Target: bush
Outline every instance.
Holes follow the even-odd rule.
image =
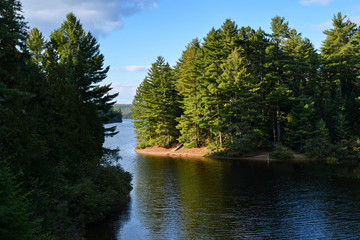
[[[270,158],[272,158],[282,160],[293,159],[294,157],[293,153],[289,151],[283,147],[281,146],[277,146],[277,149],[271,153],[270,154]]]

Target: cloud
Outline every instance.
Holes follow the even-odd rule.
[[[112,88],[111,93],[119,93],[118,97],[115,99],[117,102],[118,103],[122,103],[127,104],[131,103],[136,93],[137,86],[124,84],[114,83],[111,85],[113,89]]]
[[[310,5],[314,4],[327,5],[334,0],[300,0],[300,4],[305,5]]]
[[[324,30],[333,28],[333,21],[331,20],[317,24],[315,24],[311,25],[311,28],[318,30]],[[352,16],[354,17],[349,17],[348,19],[353,22],[359,24],[360,22],[360,16]]]
[[[138,71],[147,72],[149,70],[150,66],[146,66],[132,65],[128,65],[130,66],[126,66],[122,68],[124,71],[133,72],[140,72]]]
[[[147,72],[150,68],[150,66],[133,65],[128,65],[130,66],[126,66],[119,68],[121,67],[111,67],[110,70],[115,71],[133,72]]]
[[[106,35],[123,26],[123,18],[135,14],[141,11],[152,9],[157,7],[158,0],[49,0],[27,0],[23,2],[23,11],[26,21],[28,21],[31,27],[37,27],[47,35],[55,29],[60,27],[65,18],[67,13],[72,12],[78,17],[86,30],[91,32],[96,35]]]

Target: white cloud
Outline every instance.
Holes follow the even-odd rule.
[[[55,29],[61,26],[61,24],[65,18],[67,13],[72,12],[78,17],[86,30],[91,32],[96,35],[105,35],[123,26],[123,18],[134,14],[140,11],[156,8],[158,0],[45,0],[23,0],[22,2],[25,19],[29,22],[30,27],[37,27],[47,35]]]
[[[133,72],[138,72],[142,71],[143,72],[147,72],[149,70],[150,66],[146,66],[132,65],[128,65],[130,66],[125,66],[122,68],[124,71]]]
[[[118,97],[115,99],[119,104],[124,103],[122,104],[127,104],[131,103],[136,93],[137,86],[124,84],[114,83],[113,82],[111,93],[119,93]]]
[[[317,24],[315,24],[311,25],[311,28],[318,30],[325,30],[333,28],[333,21],[331,20]],[[353,22],[359,24],[360,24],[360,16],[352,16],[354,17],[349,17],[348,19]]]
[[[334,0],[300,0],[300,4],[305,5],[318,4],[323,5],[327,5]]]

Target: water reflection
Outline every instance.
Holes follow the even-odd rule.
[[[121,224],[115,228],[117,233],[110,236],[104,234],[102,239],[111,239],[115,236],[119,239],[203,239],[208,238],[237,239],[356,239],[360,234],[360,181],[342,179],[323,176],[324,168],[320,165],[301,163],[272,163],[248,161],[225,161],[209,159],[182,159],[151,157],[138,155],[134,152],[135,142],[129,139],[133,138],[132,125],[130,121],[120,126],[120,135],[106,142],[112,146],[119,145],[123,158],[121,162],[124,168],[134,174],[133,184],[134,188],[131,194],[131,201],[127,217],[114,221]]]

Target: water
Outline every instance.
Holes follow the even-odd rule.
[[[125,169],[133,174],[133,188],[129,208],[122,214],[88,227],[87,239],[360,239],[360,182],[356,180],[347,180],[323,174],[324,169],[321,165],[304,163],[271,163],[255,161],[220,160],[206,159],[188,159],[153,157],[135,154],[134,149],[136,144],[131,121],[125,119],[123,123],[117,124],[120,134],[106,140],[106,147],[120,147],[121,164]]]

